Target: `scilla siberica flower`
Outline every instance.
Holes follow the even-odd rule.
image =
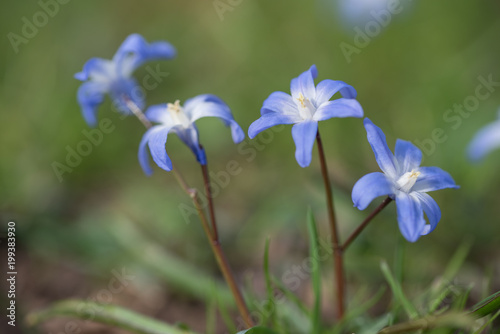
[[[309,69],[291,81],[291,95],[283,92],[274,92],[265,100],[261,109],[261,117],[252,123],[248,131],[250,139],[255,137],[259,133],[273,126],[281,124],[295,124],[292,129],[292,134],[296,147],[296,160],[301,167],[306,167],[310,164],[312,157],[312,150],[318,129],[318,122],[335,117],[363,117],[363,111],[358,101],[355,100],[357,94],[354,88],[343,81],[323,80],[315,87],[314,80],[318,74],[315,64]],[[343,97],[336,100],[330,101],[333,95],[339,91]]]
[[[358,181],[353,188],[352,197],[354,204],[358,209],[363,210],[377,197],[387,195],[396,201],[399,228],[403,236],[410,242],[414,242],[422,235],[428,234],[435,229],[441,217],[441,211],[436,202],[426,192],[449,188],[458,188],[451,176],[446,172],[437,167],[420,167],[422,152],[410,142],[398,139],[395,148],[395,155],[391,152],[387,145],[384,133],[366,117],[364,123],[369,142],[375,155],[376,160],[383,173],[378,172],[367,174]],[[424,218],[424,211],[428,219],[428,225]]]
[[[173,132],[177,134],[182,141],[190,148],[196,157],[198,162],[203,165],[207,164],[205,153],[199,143],[198,136],[198,130],[194,122],[199,119],[205,117],[216,117],[221,119],[225,125],[231,128],[233,141],[237,143],[241,142],[245,136],[244,132],[234,119],[228,106],[219,98],[213,95],[205,94],[189,99],[181,106],[178,99],[174,104],[170,103],[152,106],[146,111],[146,117],[152,122],[159,123],[148,130],[144,135],[141,141],[138,154],[138,158],[141,166],[147,175],[152,174],[152,169],[149,164],[149,160],[146,146],[149,146],[150,151],[154,161],[161,168],[167,171],[172,170],[172,163],[166,151],[165,146],[169,132]]]
[[[144,108],[144,103],[143,94],[137,82],[132,76],[133,72],[144,63],[148,61],[162,59],[172,59],[176,54],[176,50],[169,42],[160,41],[149,44],[145,41],[143,37],[137,34],[132,34],[126,38],[114,56],[112,60],[97,58],[92,58],[85,63],[83,71],[75,74],[75,78],[84,82],[79,88],[77,96],[85,120],[91,126],[95,126],[97,122],[97,108],[103,101],[106,94],[110,95],[114,104],[121,113],[130,114],[131,112],[127,106],[126,99],[128,99],[137,105],[140,109]]]
[[[478,162],[484,158],[488,154],[495,149],[500,148],[500,109],[497,120],[482,128],[474,137],[469,145],[467,150],[469,158],[474,162]]]

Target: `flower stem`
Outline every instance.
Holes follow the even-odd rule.
[[[151,128],[152,126],[151,122],[148,120],[144,113],[129,97],[125,96],[124,97],[127,106],[139,120],[147,129]]]
[[[349,237],[342,246],[342,250],[345,251],[347,248],[356,238],[364,229],[378,213],[384,209],[392,200],[390,197],[387,197],[358,227]]]
[[[254,326],[250,313],[247,307],[242,294],[237,284],[229,264],[219,242],[213,205],[212,196],[209,185],[208,170],[206,166],[202,165],[202,169],[205,187],[209,204],[209,208],[213,229],[213,233],[211,230],[205,214],[199,202],[198,191],[188,185],[180,171],[172,163],[172,170],[176,179],[181,187],[192,200],[195,206],[204,230],[219,267],[233,295],[238,309],[246,324],[249,328]],[[147,129],[151,128],[152,124],[146,117],[140,108],[130,99],[126,97],[125,99],[128,107]]]
[[[318,129],[316,137],[323,180],[325,187],[329,222],[330,224],[334,262],[334,266],[337,297],[337,318],[340,319],[344,316],[344,276],[342,250],[339,240],[337,225],[333,203],[333,195],[329,178],[325,155],[320,134]]]
[[[209,180],[208,169],[207,165],[204,165],[200,164],[201,166],[204,183],[204,186],[206,195],[208,202],[208,206],[210,217],[212,224],[212,236],[214,241],[218,242],[219,240],[218,231],[216,222],[214,206],[213,202],[213,198]]]
[[[250,313],[247,307],[242,294],[235,280],[234,275],[218,240],[215,240],[211,232],[209,224],[203,211],[198,199],[198,194],[196,190],[191,193],[191,197],[199,215],[204,230],[216,259],[219,267],[235,299],[237,307],[246,324],[249,328],[254,326]]]
[[[206,164],[204,165],[200,164],[201,166],[205,191],[208,202],[208,208],[212,225],[212,233],[210,234],[210,230],[204,214],[203,215],[205,232],[208,237],[217,261],[223,275],[233,294],[237,304],[237,306],[247,326],[252,327],[254,322],[251,319],[250,314],[241,292],[238,287],[232,271],[225,255],[221,247],[219,239],[212,194],[209,177],[208,168]],[[196,204],[199,215],[201,209],[195,199],[195,206]],[[200,145],[202,149],[204,148]]]

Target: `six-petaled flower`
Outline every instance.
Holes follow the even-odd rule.
[[[498,119],[482,128],[474,137],[469,145],[467,149],[468,156],[472,161],[477,162],[483,159],[488,154],[492,151],[500,147],[500,111],[499,109]]]
[[[383,173],[378,172],[367,174],[358,181],[353,188],[352,197],[354,204],[358,209],[363,210],[377,197],[387,195],[396,200],[397,212],[399,227],[402,234],[408,241],[414,242],[422,235],[428,234],[435,229],[441,217],[440,207],[426,192],[447,188],[458,188],[451,176],[446,172],[437,167],[421,167],[422,153],[417,147],[410,142],[398,139],[395,148],[395,155],[391,152],[387,145],[384,133],[366,117],[364,123],[367,133],[368,140],[375,155],[376,160]],[[428,219],[429,225],[425,222],[424,211]]]
[[[261,117],[252,123],[248,131],[250,138],[254,138],[260,132],[278,124],[295,124],[292,129],[292,134],[296,147],[295,157],[300,167],[306,167],[310,164],[312,157],[312,150],[318,129],[318,121],[326,120],[335,117],[363,117],[363,111],[359,103],[355,98],[357,94],[354,88],[343,81],[323,80],[315,87],[314,80],[318,74],[315,64],[310,69],[304,72],[297,78],[291,80],[291,95],[283,92],[274,92],[265,100],[261,109]],[[330,101],[333,95],[339,91],[343,97],[336,100]]]
[[[163,104],[152,106],[146,111],[146,117],[152,122],[159,123],[148,130],[144,135],[141,141],[138,154],[140,164],[146,174],[149,175],[153,172],[149,162],[146,146],[149,147],[153,159],[159,167],[167,171],[172,170],[172,163],[166,151],[165,146],[169,132],[173,132],[177,134],[182,141],[191,149],[200,164],[205,165],[206,161],[205,153],[198,140],[198,130],[194,122],[199,119],[205,117],[216,117],[221,119],[225,125],[230,127],[232,135],[233,141],[237,143],[241,142],[245,136],[244,132],[234,119],[229,107],[218,97],[210,94],[205,94],[189,99],[181,106],[178,100],[173,103]]]
[[[176,53],[175,48],[168,42],[160,41],[149,44],[145,41],[143,37],[137,34],[132,34],[126,38],[114,56],[112,60],[97,58],[92,58],[86,62],[81,72],[75,74],[75,78],[84,82],[79,88],[77,96],[85,120],[91,126],[95,126],[97,119],[97,112],[98,106],[103,102],[105,94],[109,94],[117,110],[125,114],[130,114],[131,112],[127,104],[128,100],[141,109],[145,107],[144,95],[137,82],[132,76],[133,72],[140,66],[149,60],[170,59],[174,57]]]

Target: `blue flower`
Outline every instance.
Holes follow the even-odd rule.
[[[402,234],[408,241],[414,242],[422,235],[428,234],[435,229],[441,217],[441,211],[436,202],[426,192],[447,188],[458,188],[451,176],[446,172],[437,167],[420,167],[422,152],[410,142],[398,139],[396,143],[395,154],[391,152],[387,145],[384,133],[367,118],[365,118],[364,124],[369,142],[375,155],[376,160],[383,173],[378,172],[367,174],[358,181],[353,188],[352,197],[354,204],[358,209],[363,210],[377,197],[387,195],[396,200],[399,227]],[[424,211],[428,219],[428,225],[424,218]]]
[[[467,150],[468,156],[473,162],[478,162],[484,158],[488,154],[495,149],[500,148],[500,109],[499,111],[499,119],[482,128],[474,137],[469,145]]]
[[[181,106],[178,99],[174,104],[170,103],[152,106],[146,111],[146,117],[152,122],[161,124],[152,127],[145,133],[141,141],[138,154],[138,158],[141,166],[146,174],[150,175],[153,171],[150,165],[146,146],[149,146],[152,157],[158,166],[167,171],[172,170],[172,163],[166,151],[165,146],[169,132],[173,132],[177,134],[182,141],[190,148],[196,157],[198,162],[203,165],[207,164],[205,153],[198,140],[198,130],[194,122],[199,119],[205,117],[216,117],[221,119],[225,125],[230,127],[232,134],[233,141],[237,143],[241,142],[245,136],[244,132],[234,119],[228,106],[219,98],[213,95],[205,94],[189,99]]]
[[[176,53],[175,49],[171,44],[161,41],[148,44],[143,37],[137,34],[132,34],[126,38],[114,56],[112,60],[97,58],[92,58],[86,62],[81,72],[75,74],[75,78],[84,82],[80,87],[78,91],[77,98],[82,110],[83,116],[87,123],[91,126],[95,126],[97,122],[97,108],[103,101],[106,94],[110,95],[114,104],[120,112],[127,114],[132,113],[127,106],[126,99],[128,99],[135,103],[140,109],[144,108],[144,101],[142,92],[137,82],[132,76],[134,70],[146,62],[151,60],[164,59],[170,59],[174,57]]]
[[[374,15],[375,15],[382,11],[386,11],[390,16],[391,14],[387,9],[390,1],[386,0],[338,0],[339,12],[343,21],[349,25],[353,27],[357,26],[361,26],[361,28],[364,28],[365,24],[370,21],[376,21]]]
[[[306,167],[310,164],[312,157],[312,150],[318,127],[318,121],[326,120],[335,117],[363,117],[363,111],[359,103],[355,98],[357,94],[353,87],[341,81],[323,80],[315,87],[314,80],[317,76],[317,70],[315,64],[309,69],[291,81],[291,95],[283,92],[274,92],[265,100],[261,109],[261,117],[252,123],[248,131],[250,138],[254,138],[260,132],[278,124],[295,124],[292,129],[292,136],[296,145],[296,160],[301,167]],[[336,100],[330,101],[333,95],[339,91],[343,97]]]
[[[355,33],[365,37],[363,43],[367,39],[375,37],[379,32],[390,24],[398,14],[409,9],[412,5],[412,0],[400,0],[396,1],[392,0],[339,0],[335,1],[327,0],[319,0],[331,6],[336,2],[338,8],[334,8],[340,17],[339,17],[345,24],[347,28],[354,28]]]

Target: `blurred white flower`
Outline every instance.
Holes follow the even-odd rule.
[[[392,0],[338,0],[339,12],[341,17],[344,23],[351,27],[358,26],[364,26],[368,22],[374,19],[373,12],[378,12],[382,10],[386,10],[388,7],[390,2],[395,2]]]

